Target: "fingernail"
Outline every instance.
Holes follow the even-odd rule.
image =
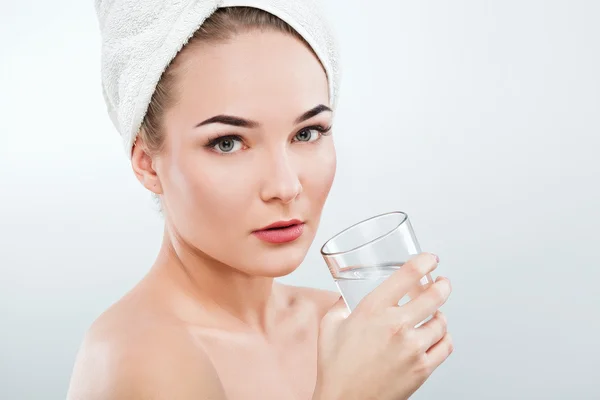
[[[439,258],[436,254],[432,253],[431,253],[435,258],[437,263],[439,263],[440,259]]]

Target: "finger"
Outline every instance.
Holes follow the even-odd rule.
[[[416,298],[420,294],[423,292],[430,286],[434,283],[434,281],[431,276],[432,275],[428,273],[421,279],[420,284],[416,285],[410,290],[405,299],[401,300],[404,302],[407,302],[412,299]]]
[[[426,322],[416,329],[416,332],[419,338],[420,342],[422,342],[425,350],[430,348],[437,343],[443,338],[447,331],[447,321],[445,316],[438,310],[430,320]]]
[[[415,298],[400,307],[405,322],[414,326],[428,317],[434,314],[447,300],[452,290],[449,280],[440,276],[435,282]]]
[[[390,276],[374,290],[362,299],[357,308],[357,312],[361,309],[372,310],[378,308],[396,305],[415,285],[419,285],[422,278],[436,268],[438,263],[438,257],[429,253],[421,253],[408,261]]]
[[[436,368],[447,359],[454,350],[454,347],[452,339],[449,333],[446,333],[443,338],[434,345],[426,352],[428,363],[431,367],[432,372]]]

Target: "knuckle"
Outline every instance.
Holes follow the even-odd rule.
[[[454,350],[454,344],[450,334],[446,334],[447,343],[447,347],[448,355],[452,354]]]
[[[397,323],[403,327],[404,328],[409,328],[410,324],[410,317],[406,312],[402,312],[397,318]]]
[[[387,338],[391,338],[397,336],[401,336],[404,334],[402,333],[403,329],[402,326],[397,324],[391,324],[386,326],[387,330],[386,334]]]
[[[444,339],[444,337],[446,334],[446,326],[442,325],[443,324],[439,324],[436,326],[432,327],[431,338],[431,344],[434,344]]]
[[[447,333],[447,320],[443,316],[439,319],[438,324],[438,329],[440,333],[441,333],[440,338]]]
[[[408,273],[415,278],[419,279],[428,273],[436,269],[438,264],[436,256],[429,253],[422,253],[415,256],[408,261],[404,266],[407,267]]]
[[[438,311],[438,316],[439,320],[442,325],[447,326],[447,317],[440,311]]]
[[[371,297],[367,296],[360,301],[353,313],[353,314],[361,316],[362,315],[371,316],[377,313],[377,308],[373,301]]]
[[[427,350],[425,341],[413,333],[411,333],[406,335],[406,343],[405,345],[411,355],[417,359],[419,359],[425,355],[425,351]]]
[[[428,359],[425,355],[421,355],[416,361],[414,369],[418,377],[424,378],[428,377],[432,372],[432,366]]]
[[[416,339],[415,342],[416,350],[420,356],[425,354],[429,347],[429,345],[427,341],[422,339]]]
[[[396,318],[396,321],[394,325],[394,334],[396,335],[405,337],[410,336],[411,329],[408,316],[404,314],[402,314]]]
[[[430,289],[431,289],[432,295],[437,303],[443,303],[449,295],[449,291],[447,286],[444,282],[443,280],[442,280],[433,285]]]
[[[448,325],[444,324],[440,327],[440,331],[439,338],[442,339],[447,333],[447,326]]]
[[[417,257],[416,257],[405,264],[403,267],[408,275],[412,278],[416,280],[420,279],[423,276],[428,272],[424,267],[424,262]]]
[[[408,331],[407,326],[405,323],[401,322],[397,322],[388,326],[388,332],[389,336],[394,337],[405,337],[409,334]]]

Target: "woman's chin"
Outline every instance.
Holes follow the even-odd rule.
[[[249,266],[245,272],[251,275],[276,278],[285,276],[295,271],[300,265],[306,256],[308,250],[303,246],[289,246],[291,247],[274,248],[260,251],[254,258],[255,262]]]

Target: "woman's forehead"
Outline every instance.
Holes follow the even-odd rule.
[[[289,107],[292,112],[313,108],[317,104],[329,104],[328,84],[326,74],[318,59],[305,44],[290,35],[273,31],[260,31],[256,30],[234,36],[227,42],[198,44],[186,49],[177,74],[178,102],[183,108],[188,103],[193,103],[195,109],[216,109],[220,112],[236,111],[254,106],[283,108]]]

